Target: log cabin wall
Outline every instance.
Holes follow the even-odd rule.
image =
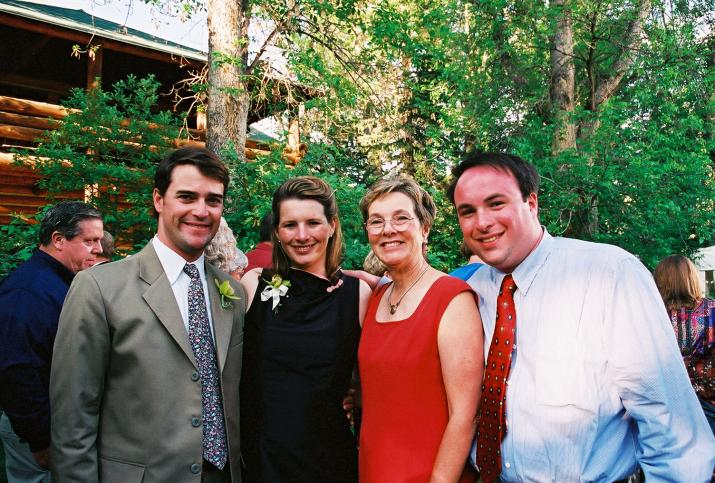
[[[83,11],[13,0],[0,0],[0,224],[8,223],[12,213],[31,217],[46,203],[46,193],[37,186],[41,177],[30,168],[14,166],[12,148],[31,148],[41,141],[44,130],[55,129],[68,111],[58,104],[74,88],[91,88],[98,76],[105,87],[132,74],[142,78],[152,73],[161,84],[161,91],[166,94],[191,71],[205,66],[206,54],[91,16]],[[189,121],[191,139],[174,139],[173,147],[189,144],[204,145],[205,131],[195,129],[196,121],[193,115]],[[292,138],[284,154],[287,163],[296,164],[304,152],[297,138]],[[249,139],[245,150],[248,159],[270,152],[266,143]],[[98,46],[92,59],[88,54],[71,56],[75,43],[85,50],[89,46]],[[174,110],[171,95],[160,96],[159,110]],[[257,116],[268,115],[259,108],[248,122],[257,121]],[[84,193],[66,193],[70,199],[83,199]]]

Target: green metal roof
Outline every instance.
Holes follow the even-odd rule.
[[[155,36],[132,28],[125,27],[114,22],[99,18],[79,9],[72,9],[17,0],[0,0],[0,11],[5,13],[62,27],[141,47],[191,59],[206,62],[207,58],[206,53]]]

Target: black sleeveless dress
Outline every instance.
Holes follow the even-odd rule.
[[[360,333],[359,316],[359,280],[341,274],[344,284],[328,294],[329,281],[300,270],[291,269],[289,274],[290,288],[274,312],[271,299],[262,303],[260,296],[274,272],[264,270],[246,318],[245,327],[242,376],[240,388],[241,414],[241,448],[244,466],[243,483],[344,483],[357,482],[357,446],[341,403],[348,390],[356,357]]]

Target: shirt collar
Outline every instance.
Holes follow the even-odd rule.
[[[37,249],[34,254],[34,255],[45,262],[48,265],[53,268],[58,275],[69,285],[72,281],[75,275],[75,273],[65,266],[65,265],[48,253],[40,249]]]
[[[204,278],[205,258],[203,252],[198,259],[192,262],[188,262],[181,256],[174,251],[165,244],[156,235],[152,240],[153,246],[170,284],[174,284],[182,273],[186,263],[193,263],[198,269],[202,279]]]
[[[512,273],[515,282],[519,290],[526,295],[534,279],[552,251],[554,246],[554,239],[542,225],[543,233],[542,238],[535,248],[516,268]]]

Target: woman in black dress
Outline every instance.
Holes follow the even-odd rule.
[[[365,283],[343,274],[339,269],[342,253],[342,235],[333,191],[327,183],[315,177],[291,178],[280,186],[273,196],[273,269],[256,269],[247,273],[241,281],[249,294],[249,307],[245,321],[244,355],[241,385],[241,445],[244,464],[243,482],[248,483],[342,483],[357,482],[357,453],[356,442],[342,407],[342,400],[348,391],[355,362],[361,324],[371,290]]]

